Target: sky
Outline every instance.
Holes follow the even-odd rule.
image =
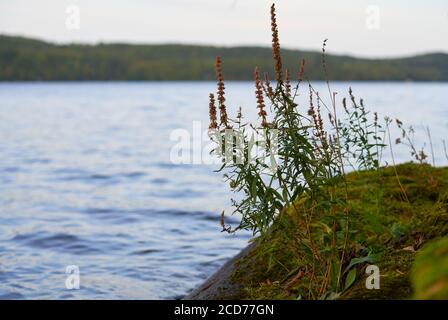
[[[270,46],[270,27],[269,8],[273,0],[81,0],[0,0],[0,34],[28,36],[58,43],[79,42],[83,43],[114,42],[139,43],[174,43],[234,46],[241,45]],[[361,57],[397,57],[432,52],[448,52],[448,0],[441,0],[276,0],[281,43],[283,47],[308,50],[320,50],[323,40],[328,38],[327,49],[328,53],[345,54]]]

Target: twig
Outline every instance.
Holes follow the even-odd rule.
[[[403,195],[405,200],[409,203],[409,200],[403,186],[402,186],[396,167],[396,165],[393,151],[391,137],[389,123],[390,125],[390,120],[388,119],[386,119],[386,125],[388,133],[388,137],[390,150],[393,164],[393,166],[397,180],[401,190],[402,194]]]
[[[429,126],[426,126],[426,130],[430,144],[430,146],[432,157],[433,166],[435,167],[436,166],[435,163],[435,158],[434,154],[433,145],[431,137],[430,129]]]

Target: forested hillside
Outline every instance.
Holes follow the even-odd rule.
[[[180,45],[145,45],[111,44],[85,45],[78,44],[64,45],[57,45],[33,39],[0,35],[0,80],[175,80],[214,80],[214,61],[216,54],[222,56],[226,72],[224,77],[228,80],[252,80],[254,67],[258,66],[263,71],[272,71],[271,49],[260,47],[223,47]],[[399,59],[362,59],[345,56],[328,55],[327,60],[329,80],[405,80],[428,81],[448,81],[448,54],[435,53]],[[284,63],[289,68],[293,78],[299,67],[299,59],[306,58],[306,76],[311,79],[322,79],[321,62],[321,53],[295,50],[283,50]]]

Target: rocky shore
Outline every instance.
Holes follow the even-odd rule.
[[[383,170],[382,177],[387,196],[383,216],[378,217],[378,229],[381,233],[367,234],[365,242],[377,247],[380,254],[370,260],[366,259],[356,266],[356,279],[347,289],[340,293],[324,297],[329,299],[448,299],[448,168],[433,168],[411,164],[397,166],[402,182],[410,198],[410,203],[405,203],[397,197],[398,192],[392,188],[395,177],[391,168]],[[182,299],[190,300],[263,299],[300,299],[303,288],[303,272],[296,265],[301,262],[290,258],[294,256],[296,248],[291,241],[292,236],[288,232],[297,227],[294,215],[288,214],[288,229],[275,227],[268,238],[263,241],[256,239],[236,256],[225,264],[202,284]],[[364,223],[362,212],[368,210],[371,201],[368,186],[372,177],[370,173],[350,177],[356,179],[353,191],[357,193],[357,198],[353,197],[354,208],[362,214],[353,217],[353,223]],[[371,264],[378,266],[380,273],[380,289],[369,289],[366,285],[366,268]],[[352,252],[356,259],[357,252]]]

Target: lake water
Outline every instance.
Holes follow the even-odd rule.
[[[93,83],[0,83],[0,298],[19,299],[159,299],[180,297],[196,286],[248,243],[250,234],[228,235],[220,232],[219,217],[221,210],[228,207],[231,194],[219,174],[212,172],[218,166],[173,164],[170,158],[170,150],[176,142],[169,139],[174,129],[193,130],[193,121],[200,121],[204,130],[208,124],[208,93],[214,90],[214,84],[206,82]],[[388,83],[334,82],[333,88],[341,99],[352,85],[356,96],[362,96],[369,109],[398,118],[416,127],[417,143],[424,143],[424,125],[430,125],[437,165],[446,165],[441,140],[448,137],[448,83]],[[256,119],[252,82],[227,83],[227,100],[233,111],[240,105],[249,119]],[[66,267],[76,265],[80,272],[80,290],[66,289]],[[408,150],[397,148],[396,157],[399,162],[410,160]],[[316,83],[316,88],[326,94],[324,83]]]

